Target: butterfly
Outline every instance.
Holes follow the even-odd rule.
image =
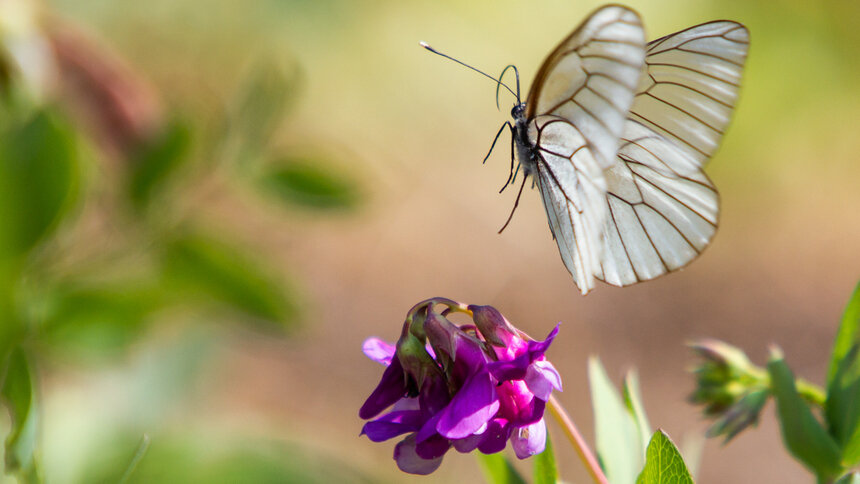
[[[511,132],[513,156],[518,162],[507,182],[512,183],[521,168],[524,174],[520,194],[529,175],[540,191],[552,233],[564,263],[582,294],[587,294],[600,280],[620,287],[652,279],[684,267],[704,250],[716,233],[720,203],[717,190],[702,169],[715,152],[729,122],[738,93],[749,42],[748,29],[734,21],[712,21],[646,43],[643,25],[637,12],[617,4],[598,8],[551,52],[538,71],[525,103],[520,101],[518,72],[516,103],[511,113],[514,119],[503,124],[492,146],[507,126]],[[483,73],[513,93],[501,80],[509,65],[498,79]]]

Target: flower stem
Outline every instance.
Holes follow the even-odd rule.
[[[579,456],[595,483],[600,484],[610,484],[602,470],[596,458],[580,433],[572,420],[557,400],[552,394],[548,401],[548,407],[552,415],[562,427],[566,435],[573,445]]]
[[[825,392],[822,388],[799,377],[795,382],[797,390],[801,397],[811,403],[823,408],[826,400]]]

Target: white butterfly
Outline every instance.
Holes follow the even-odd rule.
[[[526,176],[533,176],[542,196],[550,226],[563,261],[583,295],[591,291],[597,278],[619,287],[648,280],[683,267],[700,254],[714,236],[718,220],[718,194],[702,168],[715,151],[731,116],[750,39],[745,26],[732,21],[716,21],[689,28],[646,44],[639,15],[623,6],[611,5],[598,9],[551,53],[540,68],[525,104],[518,100],[512,112],[514,123],[505,123],[511,130],[518,160]]]

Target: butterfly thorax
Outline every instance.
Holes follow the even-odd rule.
[[[526,103],[519,103],[512,109],[511,114],[514,119],[514,126],[515,132],[514,141],[516,146],[517,158],[524,171],[525,175],[532,175],[536,167],[536,161],[538,157],[537,148],[529,138],[528,131],[528,120],[526,116]]]

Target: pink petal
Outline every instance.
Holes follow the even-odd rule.
[[[528,426],[515,429],[510,439],[513,448],[516,454],[519,459],[524,459],[540,453],[544,451],[546,442],[546,428],[544,420],[541,420]]]
[[[374,361],[378,362],[387,366],[390,364],[395,352],[395,346],[381,339],[372,336],[364,341],[362,349],[365,355]]]

